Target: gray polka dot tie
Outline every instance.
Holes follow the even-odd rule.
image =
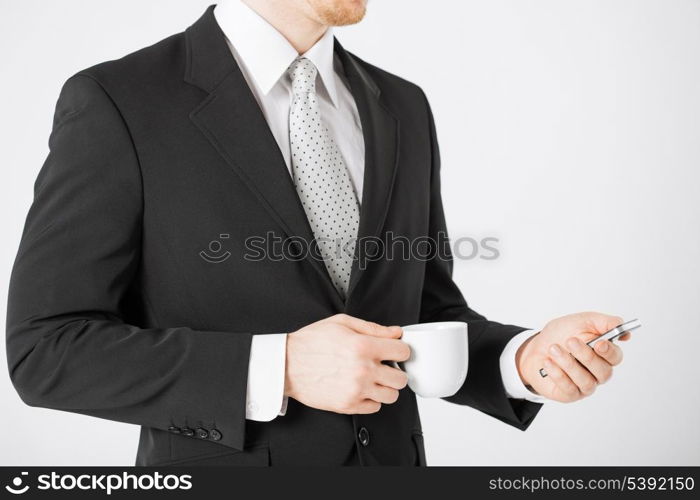
[[[332,282],[344,298],[348,289],[359,222],[359,204],[346,168],[338,148],[330,136],[321,118],[315,88],[317,69],[311,61],[305,58],[298,58],[289,66],[288,73],[292,81],[293,97],[289,119],[290,140],[294,183]]]

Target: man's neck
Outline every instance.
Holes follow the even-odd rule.
[[[295,50],[300,54],[307,52],[325,33],[328,27],[314,20],[310,15],[299,8],[298,3],[288,0],[242,0],[245,4],[263,18],[286,38]]]

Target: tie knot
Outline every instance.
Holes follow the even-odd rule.
[[[315,81],[317,73],[317,69],[311,61],[303,57],[299,57],[288,67],[288,73],[292,82],[292,87],[294,94],[312,93],[315,92]]]

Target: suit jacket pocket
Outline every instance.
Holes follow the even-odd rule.
[[[243,451],[234,450],[190,457],[153,464],[155,466],[260,466],[265,467],[270,465],[270,457],[269,448],[266,444],[247,448]]]
[[[270,465],[269,445],[264,442],[246,444],[244,450],[237,450],[209,440],[203,440],[192,437],[170,434],[170,458],[165,462],[157,463],[152,465],[233,465],[266,466]]]

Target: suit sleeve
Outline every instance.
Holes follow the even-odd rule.
[[[133,285],[140,258],[143,202],[140,169],[129,131],[117,107],[99,83],[90,76],[78,74],[67,81],[58,100],[52,133],[49,140],[50,152],[36,182],[34,196],[11,277],[7,323],[7,351],[10,376],[21,398],[29,405],[67,411],[164,430],[172,426],[200,426],[221,431],[219,443],[239,450],[244,446],[246,382],[252,334],[194,330],[186,327],[162,328],[142,328],[125,322],[122,305],[128,290]]]
[[[468,323],[469,349],[469,365],[468,374],[464,384],[456,394],[445,399],[451,402],[472,407],[508,424],[524,430],[530,425],[542,404],[508,398],[502,380],[499,364],[500,356],[510,339],[526,329],[517,326],[501,324],[487,319],[470,308],[452,278],[453,259],[447,247],[447,255],[427,261],[423,289],[420,322],[449,321],[463,321]],[[447,231],[440,190],[440,159],[434,120],[426,99],[430,124],[432,159],[430,219],[430,235],[433,241],[440,241],[447,236]]]

